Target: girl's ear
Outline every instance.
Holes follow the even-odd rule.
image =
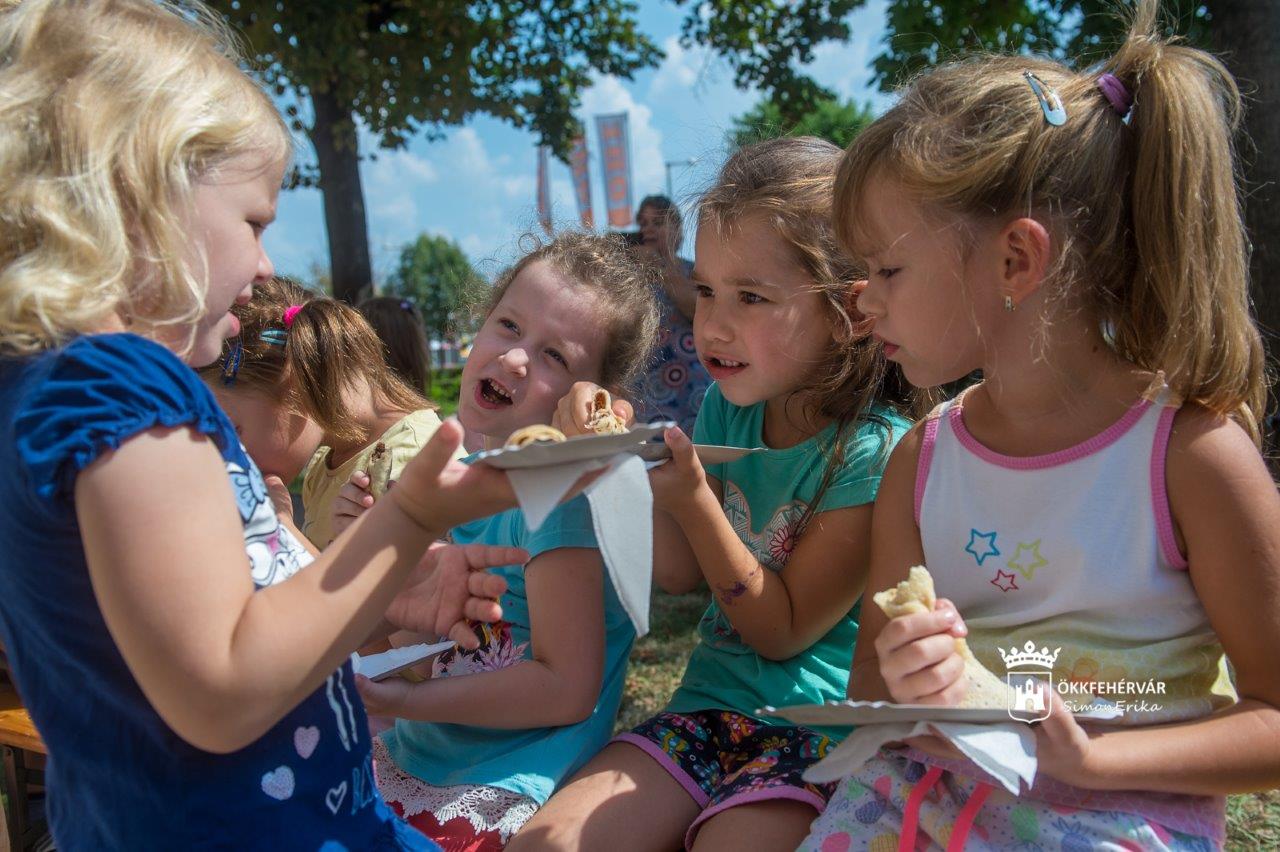
[[[1009,297],[1015,306],[1039,290],[1051,258],[1051,237],[1045,226],[1033,218],[1023,217],[1008,223],[997,236],[997,247],[1001,266],[1000,273],[1000,297]]]

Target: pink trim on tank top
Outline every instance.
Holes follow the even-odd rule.
[[[1188,568],[1187,560],[1178,547],[1174,531],[1166,484],[1165,472],[1167,452],[1173,421],[1178,409],[1167,406],[1161,413],[1157,426],[1150,463],[1150,486],[1159,543],[1166,559],[1172,567],[1184,570]]]
[[[1023,457],[1011,456],[998,453],[981,444],[966,428],[963,421],[961,400],[959,396],[948,411],[948,419],[957,438],[964,447],[986,462],[1002,467],[1015,470],[1036,470],[1049,468],[1079,460],[1104,449],[1119,439],[1137,423],[1152,403],[1145,399],[1140,399],[1117,421],[1102,432],[1073,447],[1047,454]]]
[[[940,415],[935,415],[927,418],[924,428],[922,442],[919,455],[914,493],[914,517],[918,528],[920,523],[923,497],[935,447]]]

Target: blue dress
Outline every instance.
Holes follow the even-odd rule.
[[[257,741],[232,754],[209,754],[180,739],[161,719],[144,696],[107,630],[90,582],[74,504],[74,484],[80,471],[130,438],[152,428],[185,426],[211,440],[222,456],[243,526],[247,569],[258,589],[283,581],[311,562],[304,548],[277,521],[261,475],[240,444],[233,427],[196,374],[164,347],[132,334],[83,336],[62,348],[27,357],[0,359],[0,528],[0,630],[19,691],[49,750],[47,812],[56,844],[63,849],[265,848],[310,850],[437,849],[435,845],[396,819],[380,798],[372,775],[367,720],[347,662]],[[159,530],[157,534],[182,536],[181,530]]]

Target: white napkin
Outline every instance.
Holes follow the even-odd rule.
[[[387,651],[364,656],[357,653],[352,655],[352,663],[355,673],[362,674],[376,681],[390,673],[418,663],[455,646],[451,640],[442,642],[415,644],[391,649]]]
[[[1001,724],[977,724],[920,721],[913,723],[892,723],[869,725],[858,728],[824,759],[808,768],[802,775],[807,782],[829,783],[853,774],[887,742],[904,740],[914,736],[935,734],[947,739],[979,767],[992,776],[1013,795],[1021,795],[1019,783],[1023,781],[1028,789],[1033,784],[1037,767],[1035,733],[1028,724],[1016,722]]]
[[[574,483],[586,472],[608,466],[609,470],[584,490],[592,510],[594,531],[611,581],[622,605],[632,621],[638,637],[647,634],[649,627],[649,606],[652,571],[652,495],[644,464],[636,455],[621,453],[612,457],[543,467],[506,470],[530,531],[536,531]]]

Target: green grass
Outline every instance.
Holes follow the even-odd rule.
[[[443,419],[456,411],[460,385],[461,370],[456,368],[450,369],[433,368],[431,375],[431,384],[429,389],[428,398],[440,406],[440,415]]]
[[[707,604],[706,592],[680,596],[670,596],[655,590],[651,612],[651,632],[634,645],[616,731],[629,729],[661,709],[678,684],[689,654],[696,642],[696,625]],[[1226,848],[1235,852],[1280,849],[1280,789],[1266,792],[1229,797],[1227,810],[1228,830]]]

